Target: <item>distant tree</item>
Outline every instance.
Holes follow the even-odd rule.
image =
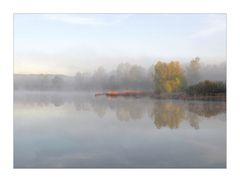
[[[77,89],[77,90],[81,88],[82,88],[83,84],[83,77],[81,73],[79,72],[77,72],[75,76],[74,85],[75,83],[75,89]]]
[[[144,68],[141,68],[143,67],[136,65],[134,65],[130,68],[129,73],[131,81],[138,82],[139,80],[143,80],[144,78]]]
[[[31,89],[35,89],[37,88],[41,90],[48,90],[50,87],[50,79],[48,75],[44,75],[42,74],[38,76],[39,78],[35,81],[36,82],[32,84],[35,85],[34,88]]]
[[[154,80],[155,82],[155,90],[158,92],[165,92],[170,93],[181,90],[184,88],[185,84],[185,79],[183,70],[181,67],[179,62],[175,61],[168,63],[160,62],[159,60],[155,66]]]
[[[154,90],[154,65],[150,66],[146,71],[146,80],[144,86],[146,90],[152,90],[150,91]]]
[[[119,88],[124,89],[130,88],[129,87],[129,72],[131,68],[131,65],[128,63],[121,63],[117,66],[116,73],[116,83],[118,84]]]
[[[90,74],[86,72],[82,73],[81,72],[77,72],[74,78],[74,88],[77,90],[89,90],[94,84],[92,83],[94,79],[91,79],[91,75]]]
[[[145,80],[145,72],[144,68],[138,65],[132,65],[130,69],[128,75],[128,82],[131,87],[131,88],[140,89],[143,84]]]
[[[93,78],[92,83],[94,84],[93,87],[97,89],[103,89],[105,88],[107,75],[105,70],[101,65],[95,72],[93,75],[92,80]]]
[[[112,90],[119,89],[119,84],[117,82],[116,75],[114,74],[110,75],[109,74],[108,80],[106,84],[106,89],[108,90]]]
[[[125,77],[127,73],[129,73],[130,68],[131,70],[131,65],[128,63],[120,63],[117,67],[117,75],[120,77]]]
[[[201,69],[200,63],[200,59],[201,58],[197,57],[193,59],[192,59],[188,67],[187,68],[187,81],[188,85],[191,85],[199,82],[200,80],[200,67]]]
[[[95,77],[100,78],[98,77],[103,78],[104,78],[106,74],[106,73],[105,69],[101,66],[95,71],[94,76]]]
[[[57,75],[53,77],[52,82],[53,89],[60,90],[63,88],[63,79],[59,76]]]

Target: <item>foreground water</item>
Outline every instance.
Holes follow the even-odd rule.
[[[14,168],[82,168],[95,167],[111,168],[115,167],[122,168],[126,167],[131,168],[146,168],[150,167],[169,168],[203,168],[207,167],[222,168],[226,168],[226,102],[220,102],[192,101],[156,100],[147,98],[127,98],[121,97],[111,98],[103,96],[94,98],[94,94],[78,93],[15,92],[14,107]]]

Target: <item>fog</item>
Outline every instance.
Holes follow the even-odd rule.
[[[211,80],[222,81],[226,81],[226,62],[222,62],[224,63],[216,64],[212,65],[202,64],[200,70],[200,79],[203,80]]]
[[[75,74],[75,76],[62,75],[58,74],[14,74],[14,90],[40,90],[45,91],[49,90],[66,91],[100,91],[123,89],[139,89],[147,91],[154,91],[154,65],[147,67],[143,67],[139,65],[135,64],[125,63],[121,63],[111,71],[106,71],[106,69],[101,66],[92,73],[88,72],[82,72],[80,71]],[[196,84],[200,81],[206,80],[219,81],[226,81],[226,62],[216,64],[212,64],[200,63],[199,68],[190,74],[189,64],[182,65],[182,69],[184,70],[184,74],[188,85]]]
[[[91,112],[95,113],[98,117],[102,118],[109,115],[108,111],[112,111],[116,117],[118,121],[124,121],[124,122],[143,119],[146,115],[150,118],[157,129],[164,127],[175,129],[179,128],[180,124],[185,121],[189,121],[188,122],[192,128],[199,129],[199,122],[201,119],[200,117],[208,118],[218,116],[224,120],[225,120],[224,115],[220,115],[226,112],[226,102],[213,102],[191,101],[193,102],[175,101],[170,102],[168,101],[161,101],[152,99],[144,98],[131,98],[119,97],[116,99],[110,99],[105,97],[101,97],[95,98],[91,94],[87,94],[82,92],[70,94],[65,93],[53,92],[44,92],[44,93],[36,91],[37,92],[17,92],[15,95],[16,102],[16,106],[20,106],[28,108],[36,108],[34,107],[47,108],[52,106],[59,107],[73,105],[77,112]]]
[[[101,97],[94,97],[91,93],[83,92],[47,92],[38,91],[26,92],[15,92],[14,115],[14,168],[52,168],[108,167],[129,167],[133,168],[145,167],[171,168],[182,167],[215,167],[220,168],[226,167],[226,102],[218,102],[171,100],[158,100],[145,97],[137,98],[115,97],[117,98]]]

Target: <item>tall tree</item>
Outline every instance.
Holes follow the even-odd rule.
[[[185,79],[183,70],[179,62],[177,61],[173,61],[169,63],[165,63],[160,61],[155,65],[154,82],[155,80],[155,90],[158,92],[165,92],[170,93],[181,90],[185,85]]]
[[[200,80],[200,59],[201,58],[197,57],[193,59],[192,59],[187,69],[187,81],[188,85],[192,85],[199,82]]]

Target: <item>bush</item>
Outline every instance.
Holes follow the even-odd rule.
[[[186,89],[186,93],[190,95],[211,95],[226,94],[226,83],[219,81],[212,81],[206,80],[202,82],[200,82],[197,84],[190,86]]]

